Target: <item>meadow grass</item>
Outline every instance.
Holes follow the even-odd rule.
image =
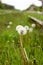
[[[32,16],[42,21],[43,23],[43,14],[38,14],[36,13],[32,14],[34,13],[31,14],[30,12],[30,16]]]
[[[13,11],[11,13],[7,13],[7,14],[0,15],[0,65],[23,65],[23,59],[21,55],[20,46],[19,34],[16,32],[16,26],[19,25],[23,25],[23,26],[27,25],[31,27],[32,22],[33,23],[29,18],[28,16],[32,15],[36,16],[36,14],[25,13],[23,12],[15,11],[17,12]],[[32,65],[32,62],[34,62],[34,58],[37,64],[35,65],[43,65],[43,28],[39,27],[39,29],[37,24],[37,27],[35,27],[32,33],[27,32],[29,33],[24,36],[23,37],[23,44],[25,48],[29,59],[30,59],[31,65]],[[10,28],[8,30],[7,26],[10,20],[11,21],[13,22]],[[27,62],[26,60],[26,65],[28,65]],[[4,12],[3,11],[3,13],[4,13]],[[43,17],[43,16],[42,15],[42,17]]]

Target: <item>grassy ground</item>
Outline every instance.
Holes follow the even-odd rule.
[[[36,15],[36,14],[25,13],[16,11],[17,12],[13,11],[11,13],[7,13],[7,14],[0,15],[0,65],[23,65],[23,59],[21,55],[20,47],[19,42],[20,44],[19,40],[19,36],[17,32],[16,31],[16,26],[19,25],[23,25],[23,26],[27,25],[31,27],[32,21],[27,17],[31,15],[37,16]],[[37,64],[35,65],[43,65],[43,28],[39,28],[41,27],[38,28],[38,23],[37,26],[37,27],[35,27],[32,33],[27,32],[29,33],[28,34],[24,36],[23,35],[23,40],[24,46],[26,49],[26,50],[28,57],[29,58],[31,63],[35,61],[34,60],[34,58]],[[9,22],[10,21],[14,22],[13,23],[10,28],[11,29],[7,29],[7,26]],[[27,63],[26,61],[26,65],[29,65]],[[0,11],[1,14],[2,11]],[[4,14],[5,12],[6,11],[3,12]],[[42,17],[43,17],[43,16],[42,15]],[[31,65],[32,65],[33,64],[31,64]]]
[[[43,14],[38,14],[36,13],[32,14],[34,13],[31,14],[30,12],[30,15],[42,21],[43,21]]]

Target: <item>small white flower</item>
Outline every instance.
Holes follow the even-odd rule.
[[[10,21],[9,24],[10,25],[13,23]]]
[[[27,32],[27,31],[23,26],[19,25],[16,27],[16,31],[21,35],[21,34],[25,35]]]
[[[29,32],[32,32],[33,30],[33,28],[29,28]]]
[[[28,31],[29,30],[29,26],[25,26],[24,28]]]
[[[10,25],[8,25],[7,27],[9,30],[10,26]]]
[[[34,28],[37,26],[33,23],[31,26]]]

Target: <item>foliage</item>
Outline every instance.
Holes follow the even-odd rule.
[[[14,7],[10,5],[4,4],[1,2],[0,3],[0,9],[14,9]]]

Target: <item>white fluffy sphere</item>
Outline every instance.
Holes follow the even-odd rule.
[[[10,21],[9,24],[10,25],[13,23]]]
[[[16,31],[19,31],[17,30],[24,27],[22,25],[18,25],[16,28]]]
[[[16,31],[21,35],[21,34],[24,35],[28,32],[27,31],[23,26],[19,25],[16,27]]]
[[[29,32],[32,32],[33,30],[33,28],[29,28]]]
[[[36,24],[33,23],[31,26],[34,28],[36,27]]]
[[[25,26],[24,28],[28,31],[29,30],[29,26]]]
[[[10,26],[10,25],[8,25],[7,27],[9,30]]]

